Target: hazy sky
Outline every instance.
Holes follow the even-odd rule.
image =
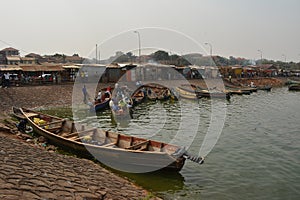
[[[161,48],[172,52],[183,53],[195,52],[206,54],[209,50],[209,46],[203,43],[207,42],[212,43],[213,53],[227,57],[231,56],[238,56],[253,59],[260,59],[258,49],[262,50],[264,58],[279,60],[284,60],[286,55],[287,61],[293,60],[299,62],[300,58],[300,0],[180,0],[82,0],[42,0],[13,0],[7,1],[1,0],[0,25],[0,48],[8,47],[4,42],[11,44],[16,48],[24,50],[22,54],[33,52],[43,54],[62,53],[69,54],[78,53],[82,56],[88,56],[94,49],[96,43],[101,44],[101,57],[107,57],[118,48],[123,51],[131,50],[138,47],[137,34],[132,31],[140,28],[142,48],[147,47]],[[201,45],[204,49],[193,47],[184,39],[180,38],[182,34],[193,39]],[[144,27],[158,27],[162,29],[151,29],[143,30]],[[159,45],[166,41],[166,46]],[[120,38],[114,39],[115,34]]]

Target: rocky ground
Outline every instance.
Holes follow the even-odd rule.
[[[28,144],[21,141],[14,135],[2,131],[0,134],[0,199],[73,199],[142,199],[150,196],[144,189],[138,187],[126,180],[110,172],[89,160],[85,159],[81,159],[52,152],[46,151],[38,146]]]

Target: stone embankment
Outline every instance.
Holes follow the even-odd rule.
[[[123,199],[142,199],[150,196],[148,192],[136,186],[127,180],[116,175],[89,160],[69,156],[47,151],[39,146],[26,143],[21,141],[16,136],[0,130],[0,199],[61,199],[114,199],[118,200]]]

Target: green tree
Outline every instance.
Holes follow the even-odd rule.
[[[157,51],[152,55],[154,56],[152,56],[154,60],[159,61],[165,61],[169,60],[169,54],[167,52],[160,50],[158,51]]]

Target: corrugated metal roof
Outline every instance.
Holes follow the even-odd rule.
[[[18,71],[23,69],[18,66],[11,65],[7,65],[5,66],[0,66],[0,71]]]
[[[69,65],[67,66],[62,66],[63,68],[68,69],[80,69],[81,67],[74,65]]]
[[[20,57],[16,56],[6,56],[6,59],[10,61],[20,61]]]
[[[21,67],[23,71],[27,71],[31,72],[36,71],[43,71],[47,72],[54,71],[62,71],[65,69],[62,66],[58,65],[49,66],[37,65],[21,65],[23,66],[19,66]]]
[[[29,57],[22,57],[21,60],[31,61],[35,61],[35,58]]]

